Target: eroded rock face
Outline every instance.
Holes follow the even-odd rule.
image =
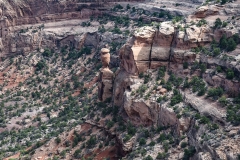
[[[195,25],[188,27],[185,32],[181,31],[178,31],[176,35],[174,46],[174,49],[177,50],[188,50],[192,48],[198,47],[199,45],[202,46],[206,44],[207,43],[211,42],[213,40],[212,29],[208,26],[196,27],[198,26]]]
[[[120,68],[116,75],[114,82],[114,105],[118,106],[124,109],[129,118],[134,124],[139,125],[144,125],[148,126],[152,125],[156,126],[160,125],[165,126],[175,126],[176,130],[180,133],[180,128],[185,131],[187,130],[187,121],[183,121],[181,125],[179,121],[174,112],[170,110],[166,107],[161,106],[157,102],[151,101],[147,101],[131,96],[131,93],[137,90],[142,84],[141,80],[137,77],[139,73],[144,72],[151,68],[156,68],[160,66],[167,66],[171,60],[175,63],[183,63],[184,61],[191,62],[195,61],[196,57],[196,53],[188,52],[181,50],[172,50],[173,47],[175,47],[176,39],[176,31],[172,23],[173,22],[163,22],[158,30],[151,27],[143,27],[134,32],[134,36],[128,40],[128,42],[121,48],[119,52],[120,61]],[[192,43],[197,43],[200,32],[200,29],[198,33],[194,33],[196,36],[195,40],[191,40],[195,38],[188,39],[188,41],[192,41]],[[167,90],[163,88],[159,91],[162,95],[166,94]],[[186,34],[183,32],[183,41]],[[190,37],[195,37],[189,33],[189,34]]]
[[[117,106],[122,107],[122,106],[124,103],[124,94],[126,90],[131,90],[131,85],[136,84],[138,80],[136,76],[133,75],[128,73],[127,71],[122,68],[116,73],[116,76],[114,80],[114,98],[114,104]]]
[[[184,98],[184,100],[185,102],[190,104],[193,108],[199,111],[199,113],[204,114],[204,115],[212,117],[212,118],[221,122],[224,122],[223,119],[224,118],[226,117],[226,112],[223,110],[222,110],[213,103],[209,103],[206,101],[201,97],[195,97],[197,96],[193,94],[188,92],[181,92]]]
[[[138,100],[134,99],[130,96],[131,92],[125,91],[124,94],[124,102],[123,106],[125,111],[130,119],[136,124],[150,125],[157,124],[158,116],[157,114],[159,110],[159,107],[157,103],[153,104],[148,104],[142,100]]]
[[[104,101],[107,99],[112,97],[113,83],[113,75],[114,75],[112,71],[108,68],[105,68],[101,69],[99,77],[98,88],[98,94],[99,100]]]
[[[240,89],[240,85],[239,81],[235,80],[230,80],[226,79],[226,76],[222,74],[220,74],[212,75],[211,71],[209,70],[207,70],[203,76],[204,80],[209,84],[212,86],[221,87],[230,94],[234,96],[238,96],[236,95],[240,92],[239,87]]]
[[[172,22],[163,22],[159,28],[159,31],[157,31],[155,36],[154,39],[152,47],[151,57],[151,61],[153,61],[156,63],[159,61],[169,61],[170,53],[171,48],[173,41],[175,30],[171,23]],[[155,68],[152,64],[151,67],[151,68]],[[158,66],[161,66],[161,64],[160,62]]]
[[[209,84],[209,85],[217,87],[221,87],[229,94],[233,96],[239,95],[237,94],[240,93],[240,82],[237,80],[232,80],[226,79],[226,75],[222,73],[215,73],[215,71],[208,69],[203,75],[204,80]],[[238,76],[240,72],[240,68],[238,62],[234,61],[231,62],[223,60],[219,58],[211,58],[203,55],[199,58],[201,58],[201,62],[214,66],[220,66],[223,68],[231,68],[234,72],[235,70],[235,75]]]
[[[126,44],[127,45],[125,45],[120,49],[119,53],[119,57],[121,61],[120,63],[120,67],[124,69],[127,73],[134,75],[137,75],[138,73],[138,69],[136,63],[134,59],[133,52],[131,48],[131,46]]]
[[[180,123],[176,115],[173,110],[169,110],[167,107],[161,106],[157,102],[151,101],[146,101],[142,99],[135,99],[135,98],[131,96],[131,91],[128,90],[124,92],[123,107],[129,118],[135,125],[153,126],[157,127],[158,126],[175,126],[176,128],[177,134],[179,134],[180,128]],[[133,87],[134,89],[134,84]]]
[[[143,72],[149,69],[150,64],[151,52],[153,41],[156,31],[151,27],[143,27],[135,31],[135,32],[133,37],[131,41],[132,41],[132,51],[134,58],[134,60],[138,69],[138,73]]]
[[[171,61],[177,64],[183,64],[181,63],[186,62],[191,63],[195,61],[196,57],[196,53],[190,51],[178,50],[176,50],[176,49],[172,51],[172,54]]]

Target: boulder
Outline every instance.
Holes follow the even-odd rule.
[[[159,92],[161,92],[159,93],[163,95],[167,93],[167,89],[163,88],[162,89],[161,88]]]
[[[104,68],[109,67],[110,59],[110,52],[109,54],[110,50],[106,48],[102,48],[104,49],[101,49],[101,59],[103,67]]]

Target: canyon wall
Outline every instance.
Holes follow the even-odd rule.
[[[217,35],[212,35],[213,30],[208,26],[198,27],[194,25],[188,28],[184,31],[179,30],[172,22],[162,22],[159,28],[149,27],[144,27],[137,29],[124,45],[122,47],[119,52],[120,64],[120,68],[115,74],[114,84],[112,92],[114,105],[122,108],[130,120],[137,125],[144,125],[148,126],[152,125],[156,126],[160,125],[167,126],[173,126],[180,132],[181,123],[174,112],[170,109],[151,99],[145,99],[139,96],[138,90],[143,86],[143,80],[138,77],[140,73],[148,74],[150,69],[156,69],[162,66],[164,66],[170,71],[176,75],[183,78],[192,76],[191,69],[183,69],[183,63],[186,62],[192,64],[196,61],[210,65],[217,66],[218,58],[215,58],[212,63],[208,62],[211,57],[200,58],[199,55],[191,50],[193,48],[203,46],[210,43]],[[212,75],[208,69],[202,75],[203,79],[212,87],[222,87],[229,93],[233,92],[238,93],[240,92],[239,87],[240,83],[236,80],[227,80],[224,76]],[[222,113],[212,104],[202,105],[199,99],[195,98],[189,94],[190,95],[184,95],[186,103],[188,103],[201,113],[208,115],[219,121],[226,117],[226,113]],[[109,94],[108,92],[101,92],[102,96]],[[152,83],[149,87],[156,85],[156,83]],[[239,68],[233,65],[231,68]],[[225,62],[225,67],[229,63]],[[146,92],[148,92],[148,88],[145,88]]]

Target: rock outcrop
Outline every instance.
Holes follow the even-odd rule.
[[[151,63],[156,62],[154,67],[161,66],[167,66],[170,54],[170,50],[173,39],[174,29],[170,24],[167,24],[161,28],[165,28],[166,32],[164,30],[158,31],[151,27],[145,27],[141,28],[135,32],[133,37],[121,48],[119,52],[120,61],[120,69],[116,72],[116,76],[114,80],[113,94],[114,96],[114,105],[120,107],[128,116],[129,120],[136,125],[155,126],[174,126],[178,134],[180,130],[180,124],[174,112],[162,106],[155,101],[147,101],[140,98],[132,95],[134,93],[142,86],[143,81],[138,78],[138,74],[146,71],[151,68]],[[166,94],[166,89],[162,88],[158,91],[162,94]],[[171,31],[168,31],[167,27],[171,27]]]
[[[149,70],[151,54],[152,50],[152,46],[154,38],[156,32],[154,28],[150,27],[143,27],[141,28],[140,28],[136,31],[135,32],[132,38],[129,43],[132,47],[131,48],[136,65],[139,73],[146,71],[148,68]]]
[[[183,96],[184,96],[184,100],[185,102],[190,104],[194,109],[198,110],[198,112],[205,115],[213,118],[214,119],[219,121],[220,122],[224,122],[224,118],[226,117],[226,111],[216,106],[216,104],[212,103],[206,102],[206,100],[203,100],[202,97],[196,97],[196,95],[186,92],[182,92]]]
[[[151,67],[152,69],[156,68],[160,66],[167,66],[170,57],[171,49],[174,38],[175,31],[174,26],[170,23],[172,22],[163,22],[159,28],[157,32],[156,30],[156,35],[155,35],[152,47],[150,61],[151,59]]]
[[[198,18],[205,18],[205,17],[219,14],[219,12],[220,8],[213,5],[209,5],[211,6],[203,6],[199,7],[195,13],[195,17]]]
[[[104,47],[101,51],[101,55],[102,67],[100,70],[100,73],[98,79],[98,96],[99,100],[104,101],[107,99],[112,97],[113,89],[113,77],[114,75],[112,71],[108,68],[110,60],[110,53],[109,49],[105,48]]]

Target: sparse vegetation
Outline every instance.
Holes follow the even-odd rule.
[[[171,106],[173,106],[183,101],[183,100],[182,96],[178,90],[174,89],[173,92],[174,94],[172,98],[171,99],[171,103],[170,101]]]
[[[92,16],[86,21],[81,20],[78,26],[82,29],[94,28],[94,32],[86,34],[79,33],[73,28],[67,33],[68,37],[63,37],[54,32],[48,31],[48,41],[54,39],[54,45],[44,43],[44,51],[41,45],[37,50],[27,54],[25,52],[28,48],[19,48],[18,44],[9,45],[14,51],[10,54],[19,53],[14,57],[1,57],[0,112],[0,160],[20,152],[20,159],[30,159],[41,151],[47,153],[46,147],[57,149],[53,154],[49,154],[47,158],[56,159],[65,159],[69,157],[73,159],[95,159],[103,155],[105,159],[110,159],[114,156],[120,158],[118,146],[121,141],[127,145],[132,143],[133,147],[132,151],[123,158],[130,159],[156,160],[172,158],[176,147],[180,153],[184,151],[183,160],[191,159],[196,152],[195,148],[188,143],[188,134],[195,133],[197,146],[202,147],[207,143],[211,150],[220,145],[218,142],[223,141],[224,143],[237,135],[239,131],[228,129],[226,125],[240,126],[240,96],[237,89],[232,92],[231,87],[225,86],[229,83],[238,84],[239,78],[238,68],[239,60],[234,58],[238,51],[233,52],[240,42],[239,33],[228,37],[231,34],[223,34],[219,42],[214,40],[210,43],[205,38],[189,44],[186,35],[190,25],[204,26],[208,29],[208,23],[204,18],[190,24],[185,17],[172,15],[167,6],[163,5],[161,11],[151,11],[124,3],[116,4],[104,14],[102,10],[98,17]],[[175,51],[175,46],[183,45],[181,37],[179,43],[172,39],[170,46],[156,39],[165,20],[171,20],[168,25],[174,25],[175,33],[165,37],[170,41],[172,35],[175,39],[177,34],[185,34],[183,39],[184,45],[195,47],[184,52]],[[130,47],[149,47],[151,53],[145,61],[129,63],[129,53],[136,52],[133,48],[129,51],[119,50],[127,40]],[[108,68],[114,72],[114,82],[107,75],[98,74],[102,66],[101,62],[100,51],[103,47],[109,48],[111,52],[111,62]],[[218,17],[213,25],[216,33],[218,29],[235,31],[239,18],[234,16],[224,21]],[[152,58],[152,50],[158,42],[172,52],[166,61]],[[22,36],[39,36],[44,33],[44,25],[37,27],[33,26],[16,31]],[[154,37],[140,37],[145,35],[131,38],[137,28],[145,25],[153,27],[155,33]],[[198,106],[198,102],[192,104],[188,96],[199,96],[196,100],[209,102],[203,112]],[[209,111],[207,107],[217,107],[222,115],[222,120]],[[106,100],[100,102],[98,98],[104,92],[108,92],[108,98],[101,97]],[[87,6],[80,4],[74,9],[82,14],[82,9]],[[99,84],[101,76],[107,76],[107,81]],[[208,3],[226,3],[231,1],[223,1],[215,2],[206,1],[204,5]],[[178,8],[185,7],[182,3],[172,3]],[[152,154],[156,148],[160,148],[161,152]],[[130,70],[123,73],[123,65]],[[112,88],[105,84],[109,82],[114,84]],[[95,8],[94,3],[89,4],[90,8]],[[98,89],[101,85],[105,87],[102,91]],[[115,80],[123,81],[123,83],[117,84]],[[159,48],[159,54],[165,49]],[[130,69],[137,64],[137,69]],[[115,84],[119,86],[119,90],[115,88]],[[203,34],[205,27],[200,30]],[[170,26],[165,30],[170,31]],[[180,46],[182,51],[185,46]]]

